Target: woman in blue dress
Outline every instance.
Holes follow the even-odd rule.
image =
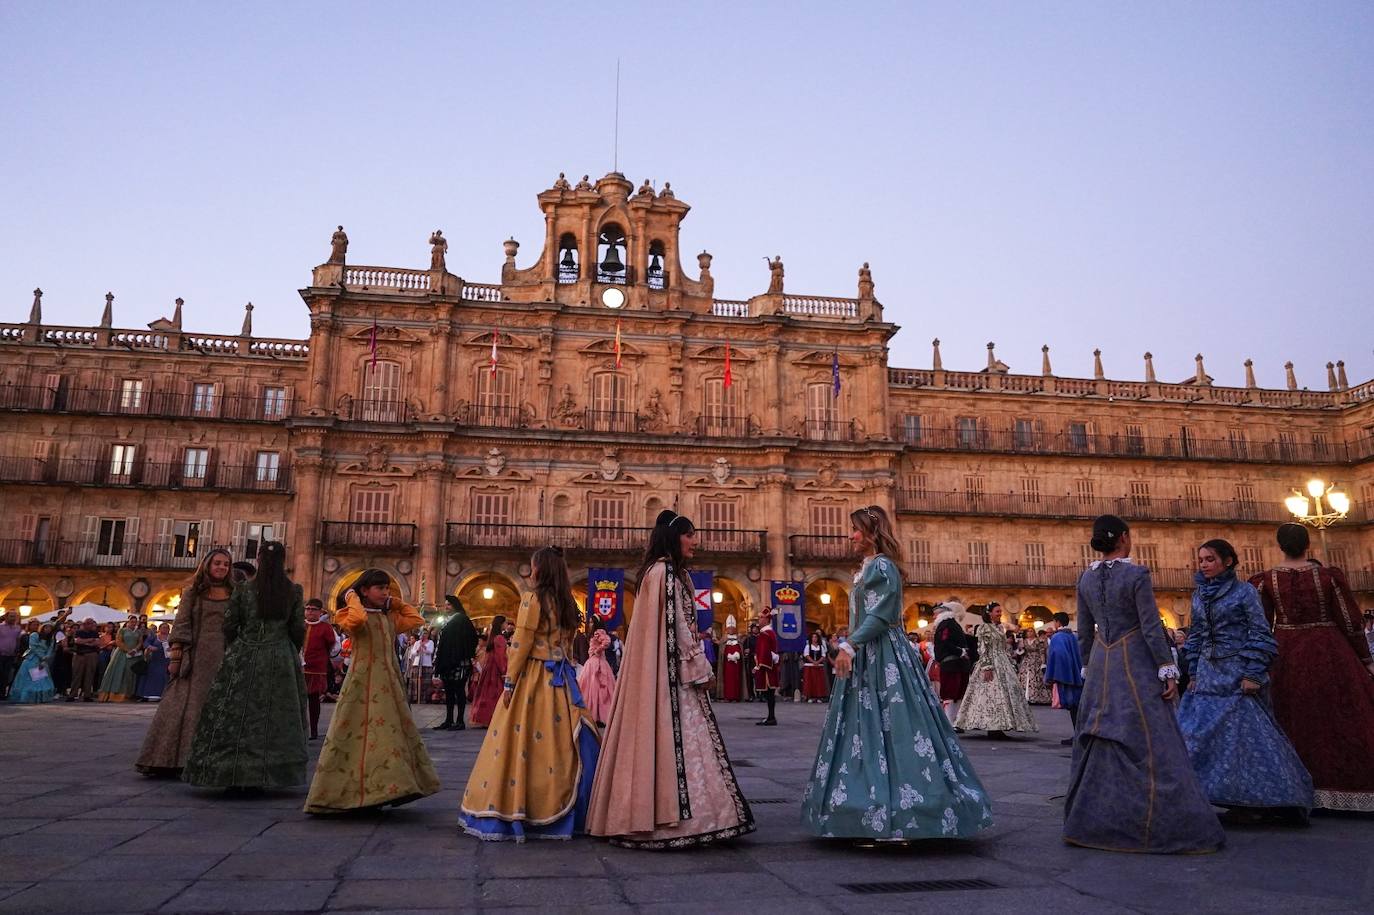
[[[51,668],[56,646],[54,636],[55,627],[52,622],[42,625],[39,631],[28,635],[28,649],[16,675],[8,699],[14,703],[45,703],[53,700],[55,693],[51,672]]]
[[[170,625],[162,622],[155,631],[150,629],[144,644],[144,658],[147,664],[145,671],[138,679],[136,695],[140,701],[160,698],[168,683],[168,661]]]
[[[917,839],[969,837],[992,824],[988,796],[954,736],[953,730],[924,673],[924,664],[902,629],[902,582],[897,566],[901,551],[886,511],[870,505],[851,514],[851,543],[863,560],[851,599],[850,634],[835,658],[835,679],[829,709],[803,804],[802,822],[819,836],[896,841]]]
[[[1314,802],[1311,777],[1275,720],[1268,699],[1268,670],[1279,652],[1256,588],[1236,577],[1237,553],[1228,540],[1216,539],[1202,544],[1198,551],[1198,570],[1192,603],[1191,624],[1185,648],[1190,680],[1179,711],[1179,723],[1197,776],[1212,805],[1243,809],[1232,812],[1235,819],[1267,808],[1303,823]]]

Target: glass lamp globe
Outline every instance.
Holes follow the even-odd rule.
[[[1334,511],[1343,515],[1348,513],[1350,508],[1350,500],[1348,496],[1345,492],[1334,489],[1327,494],[1327,499],[1329,504]]]
[[[1318,498],[1324,494],[1325,490],[1325,485],[1324,481],[1315,478],[1308,481],[1306,485],[1308,494],[1313,498]]]
[[[1299,494],[1295,493],[1285,498],[1284,503],[1289,512],[1296,517],[1304,517],[1308,515],[1309,503],[1307,498]]]

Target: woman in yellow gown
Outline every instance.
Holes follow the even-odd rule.
[[[397,633],[410,631],[424,624],[423,616],[412,607],[390,596],[390,577],[379,569],[366,570],[347,594],[345,607],[338,611],[334,620],[352,639],[352,661],[333,714],[308,795],[305,813],[330,814],[388,805],[399,805],[436,793],[441,784],[413,721],[403,688],[395,648]]]
[[[599,752],[599,740],[595,723],[584,706],[569,653],[580,622],[561,548],[548,547],[538,550],[531,560],[534,590],[523,598],[509,652],[504,688],[465,789],[461,805],[461,824],[465,832],[485,841],[524,841],[529,838],[566,840],[585,829],[585,819]]]

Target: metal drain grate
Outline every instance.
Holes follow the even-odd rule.
[[[999,888],[998,884],[982,879],[957,879],[955,880],[941,880],[861,883],[840,884],[840,887],[853,893],[865,895],[872,894],[887,894],[989,889]]]
[[[793,799],[783,798],[774,798],[752,799],[747,800],[750,805],[788,804],[793,802]]]

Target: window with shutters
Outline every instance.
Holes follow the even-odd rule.
[[[930,540],[914,540],[909,543],[912,567],[918,575],[928,575],[931,569],[932,557]]]
[[[985,478],[980,475],[965,475],[963,481],[965,501],[971,507],[977,509],[985,503]]]
[[[1140,455],[1145,453],[1145,439],[1143,426],[1139,424],[1126,424],[1125,428],[1127,453],[1133,455]]]
[[[1239,520],[1257,520],[1258,508],[1256,502],[1253,484],[1235,484],[1235,498],[1237,510],[1237,516]]]
[[[1203,507],[1202,485],[1198,483],[1185,483],[1183,489],[1183,501],[1186,508],[1192,512],[1199,512]]]
[[[628,546],[630,539],[630,532],[627,528],[629,515],[629,503],[627,497],[611,495],[595,495],[590,497],[588,502],[589,538],[592,548],[615,549]]]
[[[1278,449],[1281,460],[1293,460],[1295,455],[1295,434],[1290,431],[1279,431],[1278,436]]]
[[[510,425],[515,413],[515,383],[516,375],[513,368],[499,366],[494,374],[489,365],[478,366],[476,373],[475,422],[485,425],[503,426]]]
[[[1075,498],[1080,505],[1087,506],[1092,505],[1096,500],[1096,494],[1095,481],[1091,479],[1077,479],[1075,482]]]
[[[1020,480],[1021,490],[1021,498],[1024,505],[1041,505],[1041,482],[1039,478],[1031,477],[1025,477]]]
[[[841,438],[837,406],[832,383],[810,383],[806,388],[807,402],[806,426],[807,438],[814,440],[837,440]]]
[[[929,492],[928,472],[913,472],[905,475],[904,480],[904,487],[909,497],[919,500],[927,499]]]
[[[1025,564],[1028,569],[1034,571],[1044,571],[1046,568],[1046,562],[1045,545],[1042,543],[1025,543]]]
[[[737,500],[720,498],[702,498],[699,503],[699,530],[701,541],[701,548],[716,552],[733,552],[744,548],[743,538],[739,533]]]
[[[1331,547],[1325,550],[1325,558],[1327,566],[1333,566],[1344,571],[1348,569],[1350,560],[1349,549],[1343,545],[1336,547]]]
[[[990,554],[988,541],[969,541],[967,545],[967,557],[971,583],[980,583],[986,581],[990,576]]]
[[[602,372],[593,376],[590,426],[595,431],[619,431],[630,432],[635,431],[635,424],[628,410],[628,379],[624,375],[613,372]]]
[[[922,416],[914,414],[904,414],[902,418],[902,440],[908,444],[919,445],[922,441],[924,424]]]
[[[973,449],[978,446],[979,438],[977,417],[956,417],[956,439],[958,447],[962,448]]]
[[[1150,481],[1131,481],[1129,485],[1130,491],[1130,500],[1132,507],[1139,509],[1149,508],[1151,504]]]
[[[1099,555],[1089,544],[1080,544],[1080,561],[1084,567],[1090,566],[1092,562],[1098,561]]]
[[[1325,459],[1329,457],[1330,453],[1330,445],[1327,433],[1323,432],[1312,432],[1311,439],[1314,459]]]
[[[1158,568],[1157,547],[1153,544],[1139,544],[1135,546],[1133,560],[1139,564],[1145,566],[1153,571]]]
[[[100,518],[95,553],[97,562],[103,564],[113,564],[113,560],[118,560],[124,553],[127,518]]]
[[[1077,452],[1086,453],[1089,449],[1089,435],[1087,423],[1069,423],[1068,428],[1068,437],[1070,449]]]
[[[171,538],[171,554],[173,559],[180,560],[190,560],[179,565],[193,566],[201,548],[201,521],[175,520],[172,525]]]
[[[187,448],[184,452],[182,471],[182,481],[188,485],[194,485],[198,483],[203,483],[207,475],[208,467],[209,450],[205,448]]]
[[[1032,450],[1036,445],[1035,422],[1030,419],[1015,419],[1013,427],[1013,442],[1016,450]]]
[[[1191,427],[1185,425],[1180,427],[1180,435],[1181,451],[1183,456],[1189,456],[1193,454],[1196,446],[1196,437]]]
[[[1248,456],[1248,438],[1244,429],[1232,429],[1228,431],[1228,436],[1231,452],[1234,457],[1244,458]]]
[[[284,539],[284,524],[269,522],[249,522],[246,526],[246,533],[243,545],[243,559],[255,560],[262,546],[269,541],[279,541]]]
[[[124,379],[121,384],[120,395],[120,409],[126,411],[137,411],[142,409],[143,403],[144,382],[140,379]]]
[[[126,480],[132,475],[137,446],[130,444],[116,444],[111,447],[111,453],[109,473],[112,480]]]
[[[472,538],[475,543],[486,545],[504,545],[509,541],[512,510],[512,494],[508,492],[488,492],[474,491],[471,495],[471,504]]]
[[[1266,567],[1263,550],[1254,546],[1242,547],[1241,554],[1241,570],[1237,573],[1240,577],[1245,578],[1264,571]]]
[[[736,435],[744,435],[744,430],[737,420],[736,386],[725,387],[723,378],[709,378],[704,381],[704,398],[702,418],[703,426],[703,434],[711,436]]]
[[[365,524],[388,524],[392,522],[393,513],[394,491],[390,489],[357,489],[353,494],[349,521]]]
[[[263,416],[268,419],[285,417],[286,412],[286,389],[282,387],[265,387],[263,391]]]
[[[192,414],[199,416],[208,416],[214,414],[216,401],[216,386],[212,383],[194,383],[192,391]]]
[[[42,402],[43,409],[60,411],[66,409],[68,381],[66,377],[59,373],[48,373],[45,377],[42,393],[43,397]]]
[[[280,466],[280,453],[273,451],[260,451],[256,453],[255,470],[255,479],[258,484],[273,485],[277,483]]]
[[[400,363],[389,361],[377,361],[374,365],[367,361],[363,366],[363,387],[358,415],[363,421],[396,423],[405,420],[405,414],[402,384],[402,369]]]
[[[845,506],[839,504],[823,503],[812,503],[810,507],[810,530],[812,535],[820,537],[842,537],[846,534],[845,521]]]

